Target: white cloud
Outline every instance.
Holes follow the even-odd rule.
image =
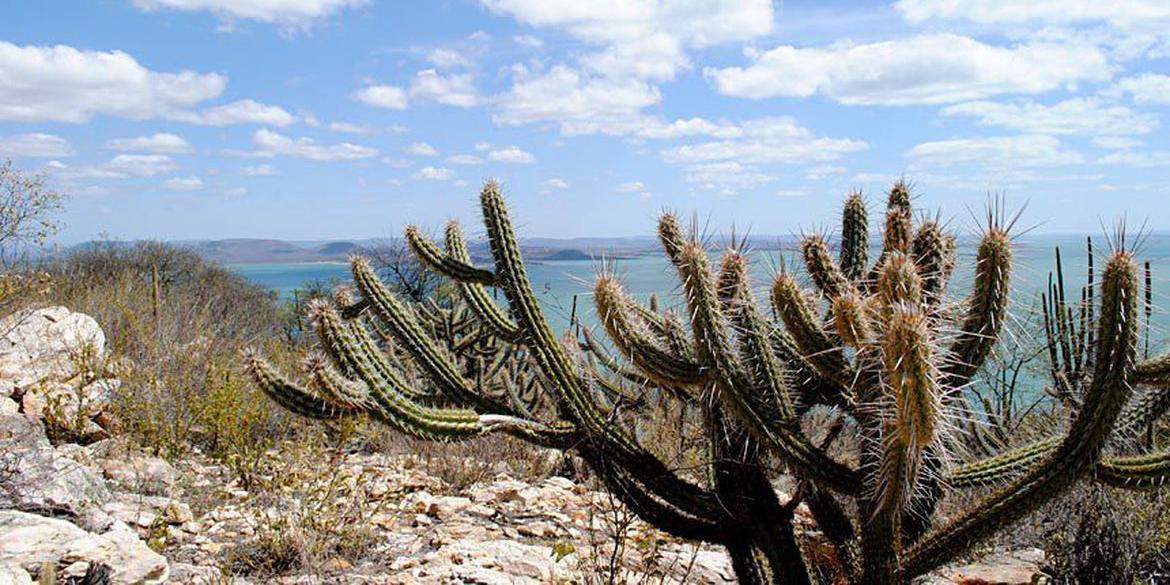
[[[1142,145],[1141,141],[1129,137],[1117,136],[1099,136],[1092,139],[1092,143],[1102,148],[1115,149],[1130,149]]]
[[[170,73],[154,72],[140,65],[132,56],[120,51],[108,52],[81,50],[68,46],[20,46],[0,41],[0,120],[85,123],[97,115],[108,115],[134,119],[172,117],[199,103],[220,96],[228,80],[218,73],[202,74],[187,70]]]
[[[602,47],[599,52],[582,54],[581,61],[606,76],[634,75],[642,79],[671,80],[677,70],[689,64],[683,48],[702,48],[716,44],[750,40],[773,31],[773,9],[771,0],[747,0],[735,2],[632,2],[621,0],[582,2],[575,0],[480,0],[491,11],[510,15],[520,22],[531,26],[559,28],[590,44]]]
[[[633,193],[644,192],[646,188],[643,182],[639,181],[629,182],[619,184],[614,190],[621,193]]]
[[[259,150],[249,154],[256,156],[271,157],[281,155],[294,156],[318,161],[353,160],[375,156],[379,153],[375,148],[347,143],[328,145],[322,145],[309,138],[303,138],[293,139],[273,131],[265,129],[259,129],[253,136],[253,141],[257,146]]]
[[[264,164],[260,165],[246,166],[240,169],[240,174],[246,176],[273,176],[280,173],[275,168],[270,165]]]
[[[736,161],[742,163],[791,163],[825,161],[835,160],[846,153],[864,150],[869,147],[865,142],[851,139],[837,139],[817,136],[788,117],[775,117],[747,121],[740,126],[737,138],[674,147],[663,150],[661,154],[667,162],[686,164],[721,161]]]
[[[182,137],[172,133],[157,133],[153,135],[107,140],[105,147],[112,150],[169,154],[180,154],[190,152],[191,148],[189,143]]]
[[[478,102],[478,96],[472,82],[473,78],[471,74],[453,74],[445,76],[440,74],[435,69],[426,69],[418,72],[410,85],[409,95],[412,100],[431,101],[447,105],[459,107],[474,107]]]
[[[980,124],[1002,126],[1026,133],[1043,134],[1119,135],[1147,134],[1159,125],[1157,115],[1137,112],[1121,105],[1107,105],[1095,98],[1072,98],[1050,106],[1027,101],[1018,103],[970,102],[947,107],[941,110],[943,116],[969,115],[978,117]]]
[[[438,154],[438,150],[431,145],[425,142],[415,142],[403,150],[406,154],[414,156],[435,156]]]
[[[1137,76],[1124,78],[1118,81],[1113,89],[1114,93],[1130,95],[1135,103],[1142,104],[1170,105],[1170,76],[1161,74],[1147,73]]]
[[[489,151],[488,158],[494,161],[500,162],[525,164],[534,162],[535,160],[532,154],[523,150],[516,146],[510,146],[505,148]]]
[[[244,99],[207,109],[197,113],[186,113],[178,116],[177,119],[195,124],[215,126],[223,126],[237,124],[255,124],[282,127],[286,127],[296,122],[296,117],[280,107],[260,103],[250,99]]]
[[[1100,158],[1097,162],[1102,164],[1123,165],[1135,167],[1151,167],[1170,166],[1170,151],[1141,152],[1135,151],[1123,151],[1110,154]]]
[[[1101,2],[1097,0],[1030,0],[1023,2],[1016,0],[981,0],[967,1],[945,0],[899,0],[895,5],[909,22],[918,23],[931,19],[964,19],[985,24],[1033,23],[1052,24],[1067,24],[1087,22],[1105,22],[1123,27],[1160,20],[1170,20],[1170,5],[1162,0],[1113,0],[1109,2]]]
[[[967,164],[976,164],[989,169],[1008,169],[1079,164],[1084,160],[1079,154],[1066,150],[1059,140],[1051,136],[1037,135],[1022,135],[1003,137],[970,138],[925,142],[914,146],[907,154],[913,161],[912,168],[944,167]]]
[[[438,67],[443,69],[460,68],[466,68],[472,66],[472,62],[456,50],[447,48],[439,48],[430,52],[426,57],[427,61]]]
[[[71,144],[66,140],[58,136],[44,133],[30,133],[16,135],[0,136],[0,156],[9,157],[47,158],[66,157],[73,156],[74,150]]]
[[[372,85],[356,91],[351,95],[355,99],[370,106],[401,110],[408,108],[408,99],[405,91],[401,87],[386,85]]]
[[[421,179],[438,180],[446,180],[451,178],[454,176],[454,172],[448,168],[427,166],[419,170],[416,176]]]
[[[448,158],[448,161],[454,164],[467,165],[477,165],[483,163],[483,159],[477,156],[468,154],[460,154],[458,155],[454,155]]]
[[[755,99],[783,96],[804,97],[823,95],[844,104],[874,105],[937,104],[978,99],[1000,94],[1035,94],[1070,86],[1081,81],[1104,81],[1112,74],[1106,57],[1098,48],[1087,43],[1035,41],[1010,47],[992,46],[970,38],[951,34],[925,34],[903,39],[863,44],[838,44],[815,48],[783,46],[758,54],[748,52],[753,62],[746,67],[709,68],[704,71],[722,94]]]
[[[134,5],[143,10],[151,11],[165,9],[211,12],[227,22],[238,20],[251,20],[278,25],[288,29],[308,29],[314,22],[327,18],[334,13],[346,8],[357,7],[367,4],[369,0],[133,0]]]
[[[843,167],[824,164],[826,165],[819,165],[809,168],[805,176],[810,180],[818,180],[833,176],[844,175],[847,171],[847,169]]]
[[[175,170],[180,167],[170,156],[153,154],[151,155],[119,154],[102,166],[101,170],[107,172],[111,178],[122,178],[130,176],[147,177]]]
[[[356,134],[366,134],[370,131],[365,127],[359,124],[346,122],[332,122],[326,127],[330,130],[336,132]]]
[[[167,179],[163,184],[166,189],[174,191],[194,191],[201,190],[204,186],[203,182],[199,177],[192,176],[183,178],[178,177]]]
[[[558,65],[541,75],[525,76],[517,80],[509,91],[497,99],[499,109],[492,117],[499,124],[512,126],[545,122],[557,123],[562,133],[568,135],[598,133],[627,134],[640,125],[642,118],[641,109],[659,103],[662,97],[658,89],[644,82],[632,79],[620,80],[589,76],[566,66]]]
[[[482,152],[482,151],[486,151],[491,149],[491,144],[487,142],[481,142],[477,142],[474,146],[474,150]]]
[[[772,181],[773,177],[765,174],[751,166],[747,166],[735,161],[723,161],[719,162],[691,165],[684,168],[684,177],[688,182],[695,183],[706,189],[715,190],[728,195],[735,194],[739,189],[754,187]]]
[[[540,185],[546,189],[564,189],[569,187],[569,184],[565,181],[561,179],[557,178],[553,178],[543,181]]]
[[[533,48],[539,48],[543,46],[543,41],[538,37],[531,35],[516,35],[511,38],[517,44]]]

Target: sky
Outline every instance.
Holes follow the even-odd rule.
[[[29,172],[44,172],[53,186],[69,196],[60,244],[94,239],[199,239],[245,237],[308,240],[387,237],[411,222],[433,227],[458,217],[477,234],[476,192],[487,177],[502,181],[523,235],[546,237],[650,235],[661,208],[698,213],[713,225],[768,235],[833,226],[844,194],[860,188],[876,210],[891,182],[903,176],[914,184],[918,205],[968,226],[990,196],[1002,194],[1038,232],[1095,233],[1118,217],[1170,230],[1170,136],[1163,125],[1170,106],[1170,3],[1165,0],[929,0],[863,1],[569,0],[11,0],[0,23],[0,157]]]

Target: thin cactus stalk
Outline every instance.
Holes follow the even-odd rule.
[[[655,295],[645,307],[624,292],[620,280],[604,270],[592,290],[604,342],[576,317],[565,336],[555,335],[533,290],[500,186],[488,181],[479,198],[494,266],[475,266],[457,223],[448,224],[442,249],[412,226],[405,237],[423,265],[457,282],[463,304],[407,301],[383,283],[365,259],[351,261],[358,299],[344,291],[308,307],[322,353],[306,360],[306,384],[285,376],[254,352],[244,362],[257,386],[282,407],[308,418],[327,420],[363,416],[414,437],[437,441],[467,440],[499,433],[576,454],[631,511],[668,534],[724,546],[741,583],[808,583],[816,570],[792,521],[793,508],[803,500],[841,563],[838,582],[906,583],[971,551],[977,544],[1084,479],[1134,489],[1156,489],[1170,479],[1170,453],[1111,446],[1164,416],[1170,405],[1170,356],[1139,361],[1141,284],[1134,254],[1119,240],[1099,276],[1092,269],[1079,305],[1065,297],[1062,267],[1043,297],[1052,365],[1076,384],[1066,432],[974,460],[962,460],[964,443],[999,446],[945,422],[967,413],[965,391],[985,367],[1007,322],[1012,258],[1011,222],[995,209],[989,212],[977,249],[973,285],[965,299],[944,300],[956,265],[955,236],[936,218],[915,219],[910,188],[901,181],[888,192],[880,255],[869,263],[869,217],[859,193],[846,198],[837,257],[827,235],[807,236],[800,245],[805,273],[817,292],[806,290],[795,270],[781,269],[770,284],[771,320],[756,304],[744,242],[734,242],[717,262],[699,234],[685,232],[675,214],[664,212],[656,228],[667,258],[679,276],[683,308],[677,313]],[[655,400],[678,403],[675,412],[694,412],[708,450],[705,470],[673,469],[640,434],[636,412]],[[995,489],[941,521],[934,512],[946,492],[981,486]],[[818,442],[806,435],[804,415],[817,404],[838,408],[836,420]],[[786,501],[771,487],[777,461],[796,480],[800,495]],[[858,440],[833,446],[845,428]]]

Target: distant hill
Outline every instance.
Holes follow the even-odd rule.
[[[369,247],[395,243],[384,239],[378,240],[294,241],[267,239],[233,238],[233,239],[181,241],[172,243],[187,246],[206,259],[226,264],[335,262],[343,262],[350,255]],[[532,238],[521,239],[520,244],[526,258],[531,261],[593,260],[602,258],[615,259],[658,253],[660,249],[657,238],[649,236],[622,238],[574,238],[570,239]],[[779,244],[791,242],[793,238],[773,236],[752,236],[750,240],[750,247],[757,250],[775,250]],[[485,240],[469,241],[470,253],[477,263],[491,263],[490,250]],[[715,234],[708,239],[713,246],[721,246],[726,240]],[[99,245],[93,242],[85,242],[72,247],[77,249]],[[101,245],[129,245],[133,242],[101,242]]]

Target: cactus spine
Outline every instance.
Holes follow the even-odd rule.
[[[905,583],[950,560],[1083,478],[1131,488],[1159,487],[1170,475],[1170,453],[1101,454],[1110,438],[1157,420],[1170,406],[1170,357],[1137,362],[1140,287],[1133,253],[1119,245],[1102,272],[1099,299],[1087,292],[1081,314],[1079,379],[1083,383],[1066,433],[978,460],[949,465],[947,451],[969,438],[942,421],[965,409],[962,391],[988,360],[1006,322],[1012,257],[1010,222],[990,212],[977,251],[974,284],[966,299],[944,306],[943,296],[956,264],[955,237],[933,218],[915,223],[910,188],[900,181],[888,193],[881,253],[869,263],[869,217],[859,193],[845,199],[839,253],[835,258],[825,235],[805,237],[800,249],[813,291],[804,290],[794,272],[782,269],[771,284],[770,296],[778,322],[764,318],[753,296],[748,257],[736,243],[713,265],[706,245],[683,230],[676,215],[663,213],[657,231],[667,258],[679,274],[686,318],[660,307],[656,296],[647,308],[625,294],[617,278],[603,273],[593,289],[596,309],[615,354],[583,327],[577,340],[556,337],[533,292],[500,187],[488,181],[479,198],[494,267],[474,266],[458,224],[448,224],[442,249],[412,226],[405,237],[421,263],[457,282],[471,325],[456,325],[448,308],[408,303],[386,287],[365,259],[352,259],[358,300],[343,295],[311,305],[312,321],[324,353],[307,361],[307,386],[291,381],[253,352],[244,361],[256,384],[278,404],[305,417],[327,419],[364,415],[415,437],[449,442],[502,432],[537,444],[574,451],[632,511],[668,533],[725,546],[743,583],[806,583],[813,579],[791,519],[796,500],[783,503],[772,488],[769,460],[778,461],[798,482],[800,494],[844,565],[838,580],[862,583]],[[673,470],[648,447],[614,405],[638,402],[625,391],[628,382],[661,390],[661,395],[700,410],[709,456],[707,474]],[[937,527],[930,523],[945,490],[995,484],[999,488]],[[819,403],[842,411],[824,439],[815,443],[801,429],[802,414]],[[828,449],[839,432],[849,426],[860,436],[850,457],[838,460]],[[415,388],[405,364],[439,393]],[[383,352],[370,331],[387,336],[392,351]],[[1062,308],[1060,331],[1072,330],[1070,313]],[[475,348],[491,352],[469,359],[462,353]],[[491,287],[503,292],[505,306],[493,299]]]

